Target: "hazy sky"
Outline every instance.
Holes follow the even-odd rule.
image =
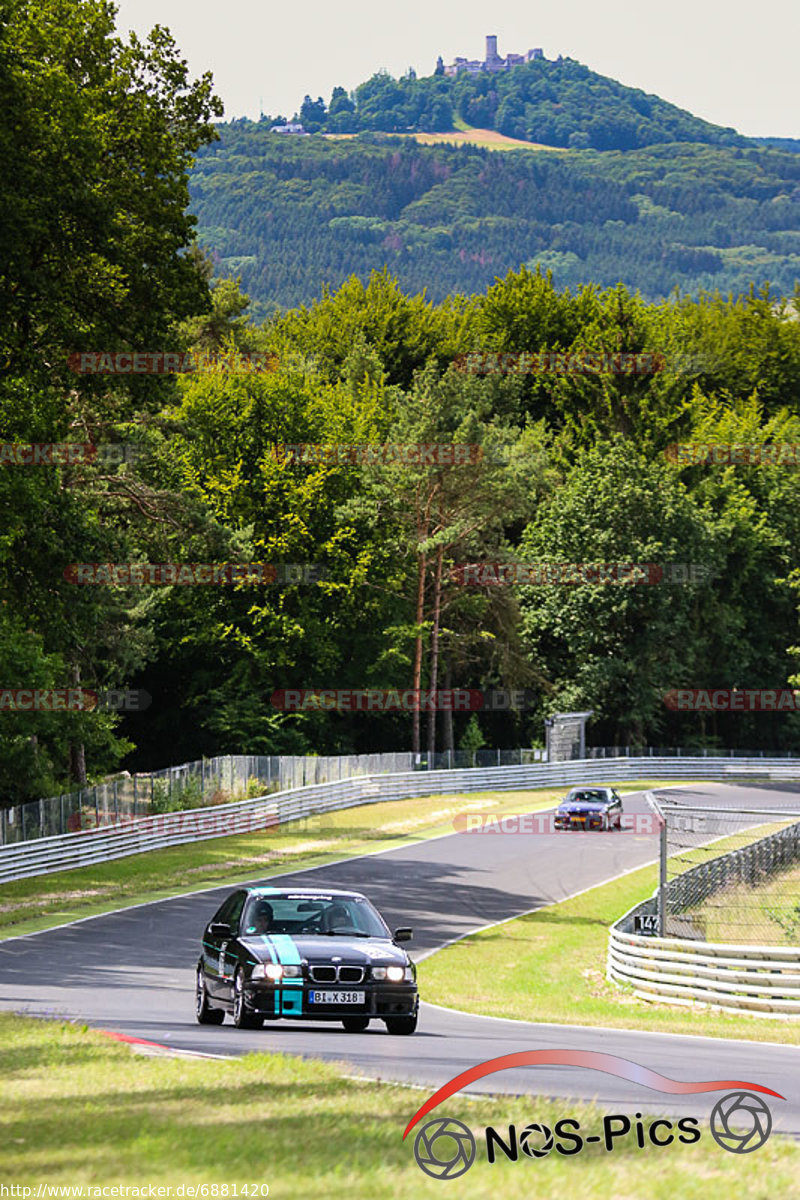
[[[569,56],[623,83],[656,94],[704,118],[752,136],[800,136],[798,109],[798,49],[800,45],[800,0],[759,0],[745,5],[732,0],[560,0],[554,5],[534,6],[526,0],[498,0],[480,5],[476,0],[410,0],[385,6],[378,0],[311,0],[279,5],[268,0],[119,0],[118,28],[144,34],[156,23],[168,26],[195,76],[210,68],[229,118],[245,115],[256,119],[261,111],[291,116],[307,93],[329,100],[334,84],[351,89],[382,67],[397,77],[412,65],[419,75],[432,73],[438,53],[449,63],[456,55],[483,59],[485,34],[497,34],[500,54],[542,46],[546,57]]]

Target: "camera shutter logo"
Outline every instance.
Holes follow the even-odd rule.
[[[524,1128],[520,1135],[520,1148],[529,1157],[542,1158],[548,1155],[553,1146],[553,1134],[548,1126],[536,1123],[531,1123]],[[540,1145],[535,1144],[538,1138],[533,1135],[539,1135],[542,1140]]]
[[[429,1176],[439,1179],[452,1179],[464,1174],[474,1162],[476,1151],[475,1139],[468,1127],[459,1121],[449,1118],[439,1118],[427,1122],[418,1132],[414,1145],[414,1154],[419,1167]]]
[[[772,1126],[772,1117],[769,1108],[761,1098],[749,1092],[741,1091],[728,1094],[716,1103],[712,1111],[709,1124],[712,1135],[717,1143],[726,1150],[739,1154],[751,1152],[761,1147],[769,1138]],[[748,1126],[743,1131],[742,1126]]]

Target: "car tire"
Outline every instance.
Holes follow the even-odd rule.
[[[359,1033],[365,1031],[369,1025],[369,1018],[362,1016],[351,1016],[342,1019],[342,1024],[346,1032],[351,1033]]]
[[[385,1021],[388,1033],[392,1035],[411,1035],[416,1031],[418,1018],[417,1012],[409,1015],[386,1017]]]
[[[242,970],[238,967],[234,980],[233,1003],[233,1024],[240,1029],[248,1029],[261,1028],[263,1020],[261,1016],[250,1012],[245,1008],[244,993],[244,978]]]
[[[198,1023],[206,1025],[219,1025],[223,1023],[225,1014],[223,1010],[212,1008],[209,1004],[202,971],[198,967],[196,989],[196,1018]]]

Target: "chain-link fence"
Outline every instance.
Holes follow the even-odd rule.
[[[74,792],[32,802],[0,811],[0,845],[109,825],[124,819],[221,804],[318,783],[325,783],[362,775],[407,771],[415,768],[411,753],[394,753],[342,756],[286,756],[234,755],[205,759],[147,773],[123,774],[106,782]]]
[[[147,773],[125,774],[85,789],[0,810],[0,845],[113,824],[117,820],[225,803],[315,784],[331,782],[358,776],[411,771],[417,769],[454,769],[468,767],[524,765],[544,760],[545,751],[536,749],[449,751],[432,755],[401,752],[330,756],[290,756],[234,755],[205,759]]]
[[[800,804],[780,808],[772,797],[763,807],[739,808],[687,805],[660,801],[658,807],[664,820],[661,837],[661,872],[659,897],[660,931],[664,936],[733,944],[792,946],[800,944]]]

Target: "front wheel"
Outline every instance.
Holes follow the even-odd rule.
[[[247,1010],[245,1006],[244,989],[244,977],[240,967],[236,972],[234,980],[233,1007],[233,1022],[236,1027],[242,1029],[260,1028],[262,1024],[262,1017]]]
[[[198,967],[196,986],[196,1018],[199,1024],[216,1025],[222,1024],[225,1015],[223,1010],[213,1008],[209,1006],[202,970]]]
[[[364,1031],[368,1028],[369,1022],[369,1018],[360,1016],[352,1016],[341,1019],[343,1026],[346,1032],[351,1033],[359,1033]]]
[[[417,1013],[410,1015],[398,1016],[385,1018],[385,1021],[388,1033],[392,1035],[409,1035],[414,1033],[417,1027]]]

